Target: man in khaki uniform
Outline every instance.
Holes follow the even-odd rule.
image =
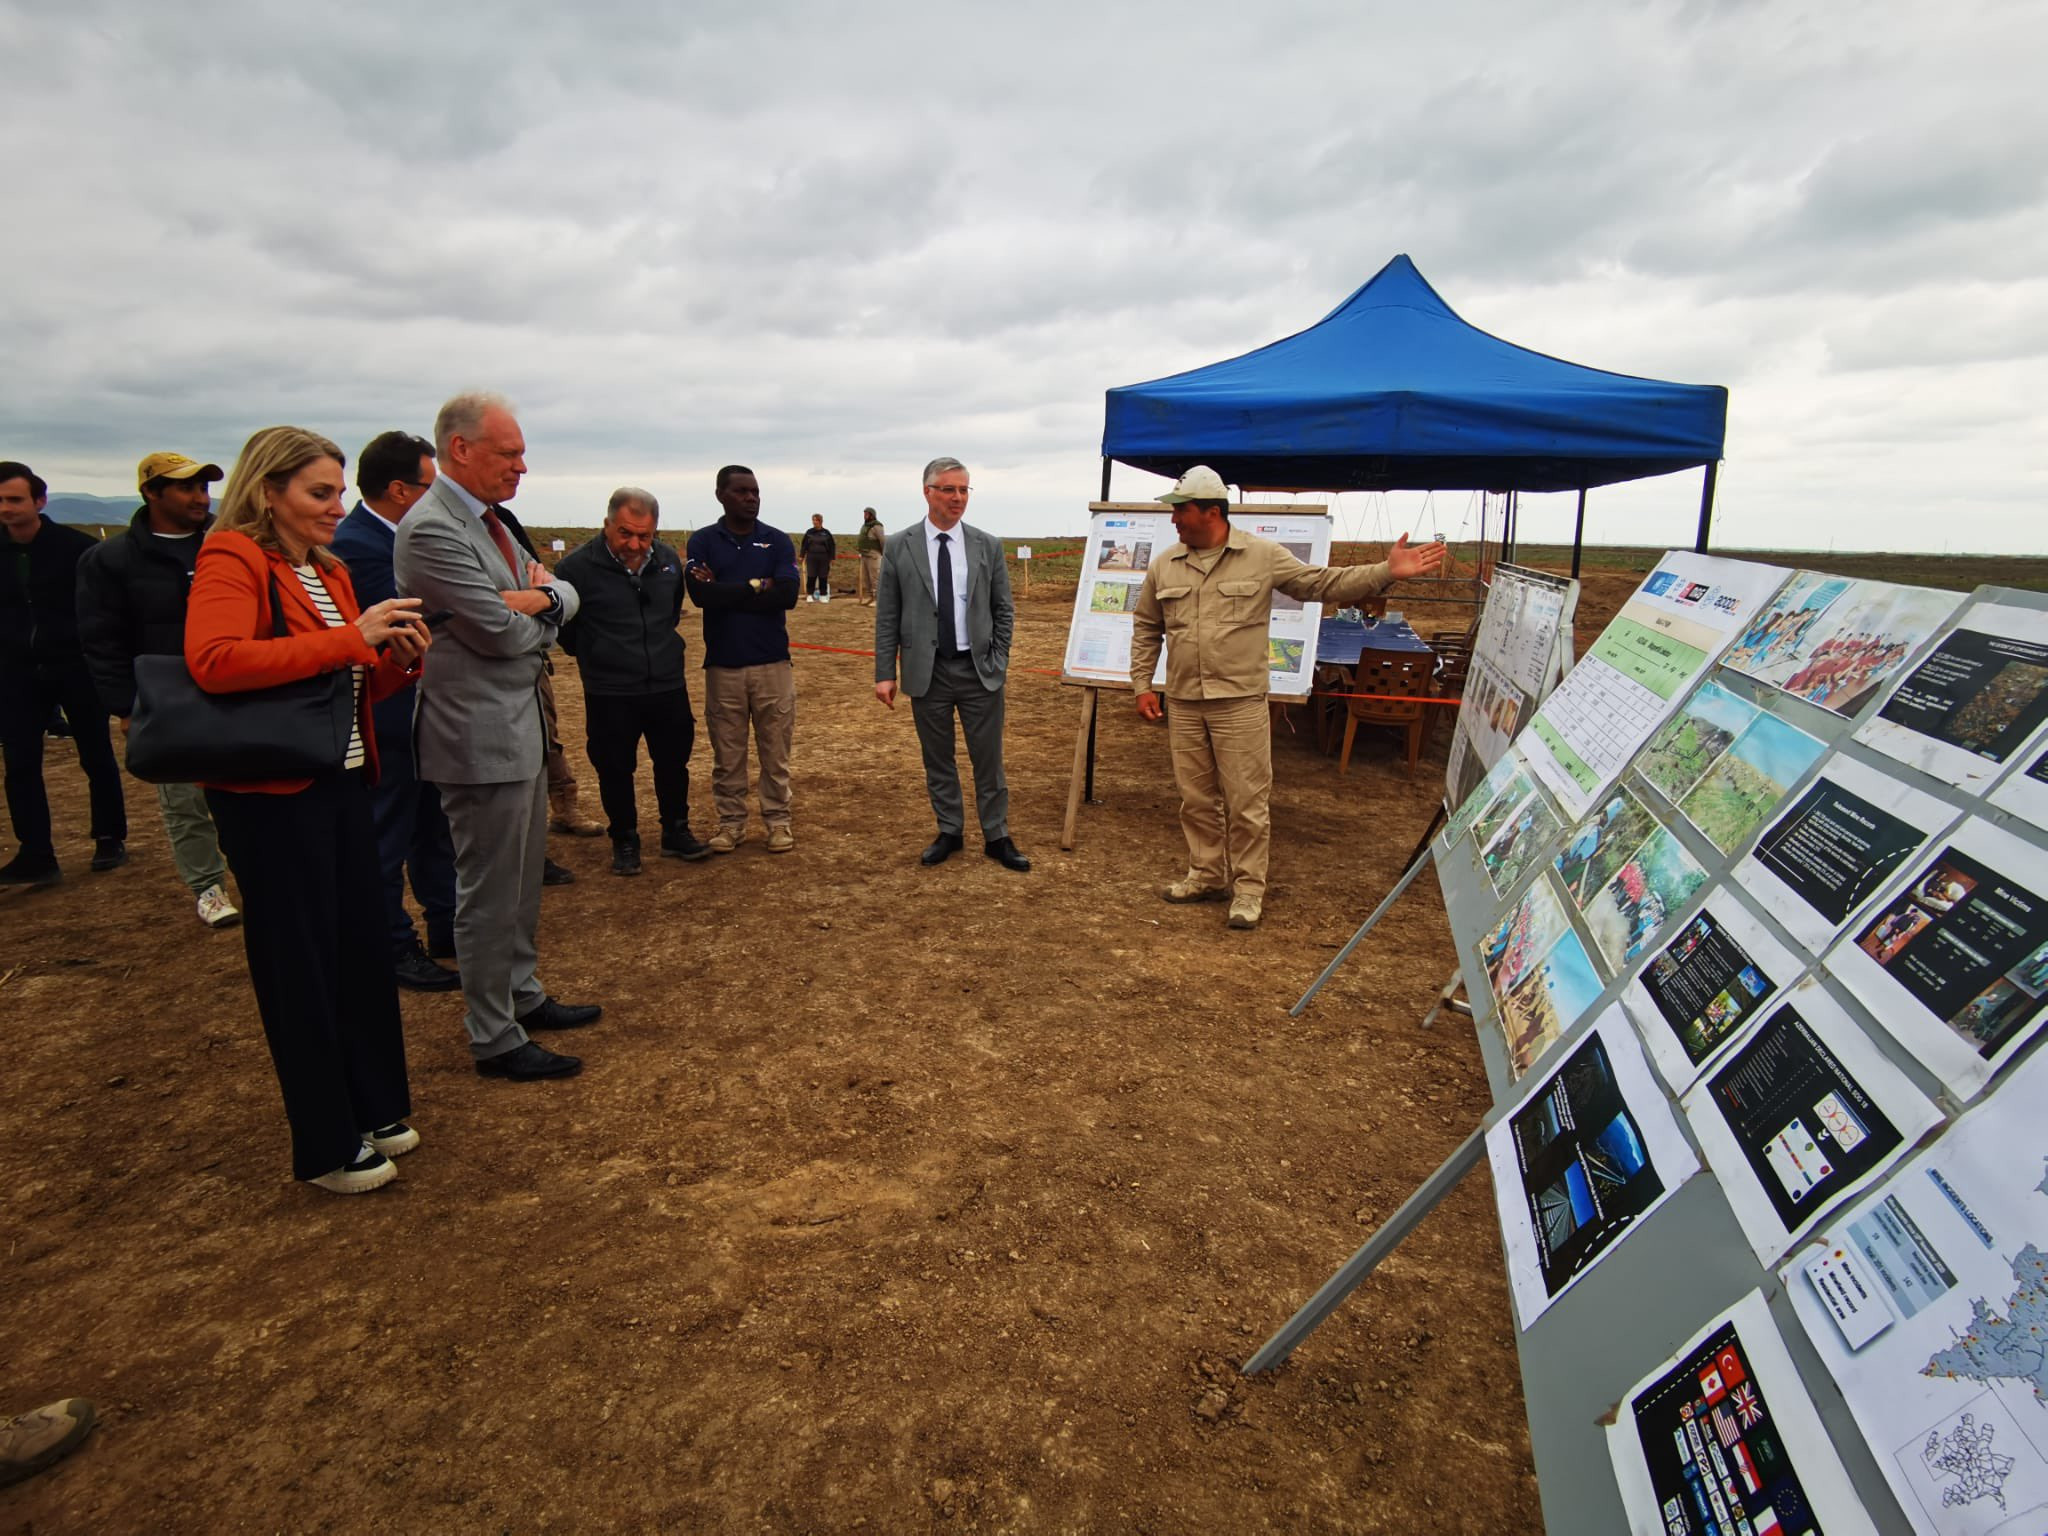
[[[1190,862],[1187,875],[1162,890],[1169,903],[1230,899],[1228,926],[1250,930],[1260,923],[1269,857],[1271,761],[1267,708],[1270,599],[1276,589],[1302,602],[1356,604],[1396,580],[1433,573],[1445,557],[1441,543],[1410,548],[1403,534],[1382,563],[1329,569],[1304,565],[1278,543],[1248,535],[1228,523],[1228,490],[1214,469],[1196,465],[1164,496],[1181,541],[1153,557],[1135,602],[1131,676],[1139,715],[1150,721],[1169,714],[1171,750]],[[1163,637],[1167,641],[1166,712],[1153,686]]]
[[[873,606],[878,589],[880,570],[885,541],[882,527],[873,508],[864,508],[863,521],[857,540],[859,560],[857,598],[861,605]]]

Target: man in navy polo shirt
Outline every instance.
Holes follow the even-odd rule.
[[[759,764],[759,796],[768,852],[786,852],[795,847],[790,818],[789,758],[793,732],[795,694],[785,615],[798,602],[799,580],[794,544],[785,533],[758,523],[761,493],[753,471],[731,464],[718,470],[714,493],[724,512],[719,520],[693,534],[686,547],[688,597],[702,610],[705,657],[705,722],[714,756],[713,787],[719,826],[707,845],[714,853],[732,853],[745,839],[747,829],[748,733],[750,723]]]

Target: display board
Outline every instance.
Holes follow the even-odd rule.
[[[1504,756],[1512,739],[1569,668],[1571,635],[1580,589],[1577,580],[1507,563],[1498,563],[1489,584],[1473,646],[1473,653],[1446,767],[1446,806],[1455,808],[1467,800],[1480,780]]]
[[[1129,686],[1135,600],[1153,557],[1178,542],[1169,507],[1156,503],[1090,503],[1091,521],[1084,549],[1064,662],[1065,677],[1076,682]],[[1303,603],[1275,591],[1268,633],[1270,693],[1280,696],[1305,696],[1311,691],[1322,603]],[[1307,565],[1327,565],[1333,536],[1326,504],[1242,504],[1231,507],[1232,527],[1281,544]],[[1165,648],[1154,681],[1164,683]]]
[[[1487,1122],[1531,1433],[1548,1528],[1573,1532],[1859,1529],[1953,1533],[2048,1530],[2048,1133],[2035,1129],[2048,1075],[2036,1046],[2048,1015],[2048,837],[2027,777],[2048,754],[2031,649],[2048,621],[2048,596],[1994,589],[1963,595],[1856,582],[1853,594],[1810,572],[1689,568],[1690,557],[1659,564],[1664,606],[1639,594],[1453,814],[1433,853],[1497,1110]],[[1655,658],[1627,680],[1658,696],[1654,720],[1631,722],[1634,745],[1581,752],[1584,700],[1565,697],[1596,656],[1617,676],[1646,652]],[[1656,627],[1683,582],[1732,599],[1733,622],[1689,630]],[[1656,658],[1662,635],[1689,643],[1698,656]]]

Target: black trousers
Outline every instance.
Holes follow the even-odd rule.
[[[409,949],[418,937],[403,898],[407,874],[425,916],[430,945],[436,936],[452,941],[455,906],[455,870],[452,837],[437,787],[416,777],[410,742],[379,736],[380,780],[369,792],[383,886],[386,927],[394,955]]]
[[[89,786],[92,837],[126,839],[127,827],[120,767],[112,750],[107,713],[84,666],[49,670],[11,664],[0,668],[0,749],[5,759],[5,799],[21,852],[32,860],[54,857],[52,822],[43,776],[44,736],[54,707],[62,706]]]
[[[806,557],[806,594],[829,594],[829,579],[833,557],[829,556]]]
[[[407,1118],[411,1108],[402,1028],[368,795],[361,770],[333,774],[292,795],[205,791],[223,852],[239,886],[244,916],[243,932],[250,976],[290,1125],[294,1177],[305,1180],[336,1170],[356,1157],[364,1133]]]
[[[688,827],[689,762],[697,727],[686,688],[678,688],[657,694],[626,696],[587,694],[584,701],[588,758],[598,777],[601,803],[614,839],[638,835],[638,815],[634,783],[640,741],[645,738],[663,833]]]

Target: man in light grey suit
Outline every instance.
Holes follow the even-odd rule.
[[[528,1030],[575,1027],[595,1021],[601,1008],[558,1004],[535,977],[547,819],[546,742],[538,693],[544,654],[578,606],[576,591],[521,555],[500,519],[498,503],[512,499],[525,472],[523,437],[509,403],[495,395],[470,392],[447,401],[434,423],[438,477],[400,525],[393,552],[399,592],[420,599],[429,618],[446,613],[435,640],[441,665],[422,675],[414,722],[417,772],[440,788],[456,858],[455,944],[466,1006],[465,1023],[479,1074],[523,1080],[571,1075],[581,1063],[530,1041]]]
[[[929,515],[922,524],[887,542],[876,591],[876,697],[893,710],[901,661],[901,691],[910,697],[939,836],[920,855],[924,866],[936,866],[963,848],[964,806],[955,756],[955,714],[966,737],[986,855],[1009,869],[1025,873],[1032,867],[1009,835],[1007,787],[1002,762],[1005,678],[1015,616],[1001,541],[962,522],[970,494],[968,471],[956,458],[937,458],[925,467],[922,485]]]

